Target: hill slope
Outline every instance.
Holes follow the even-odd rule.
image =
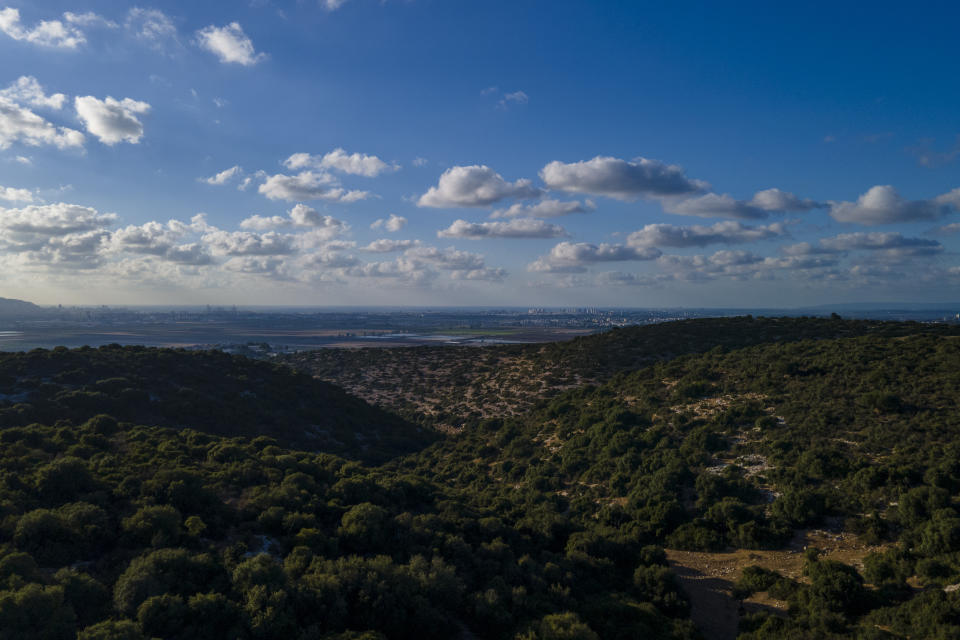
[[[32,303],[18,299],[0,298],[0,318],[21,317],[36,317],[45,313],[44,309]]]
[[[447,486],[463,488],[476,504],[497,504],[502,517],[519,528],[540,531],[556,544],[569,543],[571,530],[589,530],[602,555],[600,539],[632,539],[683,550],[707,552],[731,549],[788,549],[791,538],[808,527],[829,527],[834,537],[845,534],[890,550],[866,557],[862,577],[855,570],[810,557],[804,566],[806,584],[775,576],[738,586],[746,594],[767,591],[775,582],[783,618],[762,613],[744,619],[740,628],[752,638],[837,637],[870,632],[877,624],[900,630],[886,637],[937,637],[960,619],[928,609],[939,605],[960,613],[960,597],[939,587],[960,582],[960,506],[954,498],[960,487],[960,340],[956,336],[919,335],[898,337],[873,336],[764,345],[733,351],[692,355],[616,376],[600,387],[569,391],[522,419],[488,421],[395,464]],[[907,580],[932,590],[911,600]],[[841,599],[834,588],[851,592]],[[911,627],[926,629],[914,636]]]
[[[65,419],[77,425],[102,412],[127,423],[174,427],[189,427],[212,434],[253,437],[266,434],[284,445],[309,450],[321,450],[376,463],[420,448],[434,439],[427,432],[343,392],[340,388],[283,367],[216,352],[193,352],[180,350],[110,346],[99,348],[36,350],[26,353],[0,353],[0,425],[11,426],[40,422],[52,424]]]
[[[475,419],[521,415],[546,398],[550,398],[567,389],[604,382],[617,372],[634,369],[685,354],[705,352],[715,348],[730,350],[758,344],[871,335],[898,336],[919,333],[960,334],[960,326],[812,318],[762,318],[740,317],[701,319],[625,328],[559,343],[481,347],[418,347],[406,348],[324,349],[281,356],[280,361],[339,385],[361,398],[444,430],[456,430]]]

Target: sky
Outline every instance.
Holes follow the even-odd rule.
[[[960,302],[960,89],[955,32],[960,6],[951,2],[873,2],[736,3],[551,0],[236,0],[228,2],[167,1],[155,5],[93,0],[0,1],[0,295],[45,304],[128,304],[789,307],[846,302]]]

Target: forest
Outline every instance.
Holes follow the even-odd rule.
[[[747,609],[739,619],[738,638],[960,638],[960,327],[934,324],[744,317],[680,322],[618,330],[554,345],[440,350],[436,348],[300,354],[293,363],[255,361],[219,353],[115,346],[0,355],[0,639],[344,639],[469,638],[531,640],[717,637],[691,619],[691,602],[669,561],[669,554],[782,550],[799,531],[835,527],[874,548],[857,566],[832,559],[813,546],[799,555],[803,575],[792,576],[749,564],[731,578],[733,599],[763,598],[783,606]],[[492,394],[461,414],[424,411],[446,393],[467,397],[468,390]],[[366,402],[375,397],[392,381],[395,401]],[[434,371],[427,385],[413,370]]]

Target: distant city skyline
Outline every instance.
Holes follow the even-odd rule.
[[[156,6],[99,1],[0,2],[0,296],[43,304],[607,307],[790,307],[859,302],[944,302],[960,300],[960,139],[954,27],[960,8],[951,3],[852,3],[683,3],[553,1],[464,3],[435,0],[254,0],[242,3],[169,1]]]

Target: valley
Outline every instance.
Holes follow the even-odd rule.
[[[948,637],[960,624],[960,507],[955,497],[960,489],[960,327],[942,324],[745,316],[637,326],[551,344],[314,351],[253,360],[220,352],[112,346],[0,354],[0,627],[17,637],[84,638],[480,638],[883,638]]]

